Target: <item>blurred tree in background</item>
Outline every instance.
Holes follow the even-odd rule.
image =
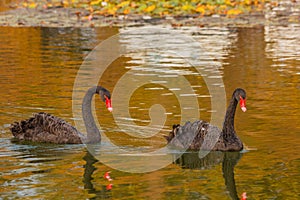
[[[134,0],[130,1],[118,0],[27,0],[25,1],[21,1],[18,5],[19,7],[34,8],[54,8],[61,7],[84,8],[94,15],[114,16],[123,15],[130,15],[134,14],[143,15],[156,16],[160,17],[167,16],[181,16],[185,15],[202,16],[208,16],[216,14],[221,15],[229,16],[260,11],[264,10],[264,6],[269,0],[197,0],[163,0],[159,1],[149,0]]]

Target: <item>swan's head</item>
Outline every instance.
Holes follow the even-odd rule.
[[[247,108],[246,110],[246,93],[244,89],[238,88],[234,91],[234,94],[233,94],[236,100],[240,103],[240,107],[243,112],[246,112]]]
[[[99,94],[103,102],[105,102],[107,108],[111,113],[113,109],[112,107],[111,98],[110,92],[106,89],[102,87],[101,87],[99,91]]]

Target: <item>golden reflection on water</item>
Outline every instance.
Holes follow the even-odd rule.
[[[228,89],[236,85],[246,88],[248,97],[247,103],[249,108],[246,121],[237,119],[248,132],[255,132],[250,137],[265,138],[256,140],[254,146],[258,143],[263,142],[259,146],[264,149],[265,148],[271,149],[275,148],[281,152],[282,156],[294,157],[299,146],[300,138],[299,139],[300,127],[298,122],[300,118],[299,112],[300,104],[298,100],[300,96],[299,87],[299,77],[296,73],[287,75],[286,72],[278,73],[272,66],[273,60],[265,52],[267,44],[265,37],[264,26],[253,30],[243,29],[240,30],[238,39],[232,51],[232,55],[225,60],[229,65],[224,67],[224,82]],[[284,143],[287,143],[292,141],[297,141],[290,150]],[[238,115],[238,118],[245,119],[245,115]],[[297,65],[288,67],[297,69]],[[296,151],[292,154],[290,151]],[[283,144],[285,147],[281,149]]]
[[[83,176],[87,176],[84,166],[87,161],[83,159],[86,155],[83,147],[73,147],[69,149],[65,146],[48,148],[42,145],[35,151],[26,149],[33,145],[25,146],[10,143],[6,138],[12,137],[7,128],[9,123],[29,117],[31,113],[43,111],[52,113],[72,123],[72,90],[77,71],[86,55],[100,42],[119,32],[117,28],[90,29],[8,28],[1,27],[0,36],[1,47],[0,64],[0,83],[1,87],[0,104],[1,137],[3,141],[1,151],[5,157],[0,157],[1,167],[0,191],[9,195],[22,187],[35,187],[35,191],[22,191],[33,192],[38,198],[66,197],[71,198],[100,196],[107,198],[114,197],[119,199],[138,198],[146,198],[165,199],[171,197],[175,199],[205,197],[212,199],[223,199],[226,192],[222,175],[222,164],[217,164],[205,170],[182,169],[179,165],[173,164],[154,172],[142,174],[130,174],[111,169],[100,162],[93,163],[94,168],[90,175],[95,179],[82,183]],[[256,150],[245,153],[235,167],[236,183],[238,194],[244,191],[253,199],[283,198],[296,199],[299,186],[299,153],[300,135],[299,114],[300,106],[299,59],[293,54],[286,60],[281,61],[277,56],[282,54],[275,44],[285,44],[274,37],[274,29],[270,34],[265,27],[229,29],[230,36],[222,48],[217,45],[225,40],[206,40],[216,54],[222,51],[220,58],[216,55],[222,64],[220,68],[223,78],[228,101],[235,87],[241,87],[247,90],[247,113],[237,110],[235,124],[237,132],[247,146]],[[149,84],[136,90],[130,98],[130,113],[137,125],[147,125],[149,121],[149,108],[159,100],[167,112],[167,120],[163,130],[159,134],[146,139],[134,138],[118,130],[111,113],[106,110],[103,103],[96,98],[97,117],[114,143],[118,145],[131,145],[155,148],[164,146],[165,142],[162,135],[170,129],[172,124],[180,122],[179,103],[171,91],[156,84]],[[98,82],[112,91],[117,81],[132,67],[140,66],[131,62],[132,56],[125,55],[112,62]],[[211,115],[211,104],[207,88],[201,76],[186,75],[197,95],[202,119],[209,120]],[[110,192],[105,190],[106,183],[102,176],[104,172],[112,170],[115,188]],[[48,152],[50,157],[59,159],[33,163],[30,159],[48,157],[40,152]],[[221,29],[222,37],[228,37]],[[197,39],[201,41],[204,36],[198,36]],[[24,147],[24,150],[11,150]],[[188,69],[194,73],[195,68]],[[13,157],[12,152],[18,155]],[[15,174],[10,172],[16,170]]]

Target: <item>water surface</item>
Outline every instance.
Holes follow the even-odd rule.
[[[169,27],[163,34],[145,33],[144,29],[90,28],[81,29],[67,28],[0,28],[0,81],[1,87],[0,108],[0,191],[2,199],[75,199],[237,199],[243,192],[247,192],[249,199],[298,199],[300,192],[299,174],[300,162],[299,154],[300,66],[299,25],[284,27],[224,28],[184,28],[175,30]],[[130,93],[129,110],[130,116],[115,118],[105,109],[104,105],[99,99],[95,99],[96,113],[101,127],[113,143],[125,149],[135,147],[140,148],[142,152],[150,152],[165,145],[162,135],[168,133],[174,123],[182,123],[182,112],[199,113],[201,119],[210,121],[213,114],[224,112],[212,109],[212,97],[206,82],[215,83],[214,87],[225,88],[227,103],[234,89],[240,86],[247,91],[247,113],[237,110],[235,125],[238,134],[249,150],[241,153],[212,153],[200,161],[197,153],[187,153],[175,162],[153,172],[141,173],[129,173],[112,168],[102,163],[101,157],[108,159],[111,153],[108,149],[97,161],[86,149],[84,145],[56,145],[27,143],[23,144],[13,142],[8,128],[10,123],[29,117],[36,112],[49,112],[75,125],[72,109],[72,95],[74,81],[82,63],[88,54],[101,42],[120,32],[118,45],[126,49],[126,53],[110,64],[99,79],[99,83],[111,91],[118,86],[118,82],[127,73],[135,80],[147,80],[149,76],[151,81]],[[149,111],[154,104],[160,104],[165,110],[165,122],[157,134],[149,136],[145,131],[145,137],[135,137],[129,134],[133,131],[121,132],[115,119],[135,130],[139,126],[147,126],[151,121]],[[173,36],[184,34],[196,41],[195,43],[185,43]],[[114,181],[108,182],[102,175],[109,170]],[[183,91],[179,85],[190,84],[191,91]],[[176,96],[177,92],[188,103],[183,105]],[[131,161],[133,166],[140,166],[139,160]],[[195,98],[199,107],[193,107]],[[131,88],[128,82],[123,89]],[[202,75],[197,71],[197,67],[201,68]],[[171,84],[169,88],[162,85],[167,83]],[[116,165],[120,161],[112,159]],[[92,72],[86,71],[87,77]],[[175,152],[172,156],[176,156],[179,152]],[[112,183],[112,189],[107,188]]]

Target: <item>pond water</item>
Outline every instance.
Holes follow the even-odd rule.
[[[216,27],[204,28],[192,27],[177,29],[161,26],[122,28],[16,28],[0,27],[0,83],[1,87],[0,106],[0,199],[178,199],[239,199],[244,191],[250,199],[298,199],[300,194],[300,158],[299,154],[300,142],[300,39],[299,34],[300,26],[291,25],[286,27],[222,28]],[[101,101],[95,97],[95,114],[102,130],[109,139],[101,144],[104,150],[99,152],[89,152],[85,145],[62,145],[13,142],[9,127],[10,123],[27,118],[38,112],[47,112],[62,118],[81,129],[76,108],[78,101],[74,92],[91,83],[102,85],[112,92],[113,112],[109,113]],[[236,113],[235,125],[237,133],[247,147],[243,152],[233,153],[212,152],[200,160],[197,152],[165,151],[153,154],[156,149],[163,149],[166,143],[162,135],[171,130],[172,125],[199,118],[214,122],[219,126],[223,118],[226,103],[230,99],[233,89],[241,87],[247,91],[247,112],[243,113],[238,109]],[[128,153],[118,154],[118,150],[110,147],[109,142]],[[108,170],[113,181],[109,181],[103,177]],[[142,155],[134,154],[132,149],[138,150]]]

